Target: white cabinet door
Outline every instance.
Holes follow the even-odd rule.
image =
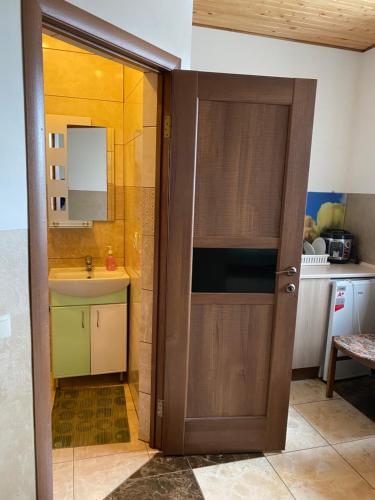
[[[328,321],[330,298],[331,283],[329,279],[315,279],[301,279],[300,284],[297,311],[297,316],[295,337],[293,359],[293,369],[304,368],[317,367],[321,365],[325,349]]]
[[[107,305],[91,306],[91,374],[99,374],[126,371],[126,362],[127,354],[126,350],[127,342],[127,327],[126,318],[127,304],[116,304],[114,305]]]

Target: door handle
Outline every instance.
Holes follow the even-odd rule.
[[[288,293],[295,293],[296,289],[296,285],[294,283],[290,283],[286,286],[285,291]]]
[[[97,328],[99,328],[99,310],[97,310]]]
[[[298,273],[296,266],[291,266],[284,270],[278,271],[275,272],[276,275],[285,274],[288,276],[292,276]]]
[[[81,312],[81,324],[83,330],[85,327],[85,314],[83,310]]]

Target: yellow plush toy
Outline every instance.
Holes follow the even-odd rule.
[[[315,239],[320,236],[321,232],[331,228],[342,229],[344,225],[345,205],[341,203],[326,202],[321,205],[317,215],[317,219],[316,224],[311,216],[307,215],[305,216],[304,233],[304,239],[305,239],[311,242]]]

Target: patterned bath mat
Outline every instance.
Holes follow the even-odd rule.
[[[52,414],[52,430],[53,448],[63,448],[107,444],[130,441],[130,433],[127,415],[124,388],[123,386],[110,386],[112,387],[89,388],[63,388],[57,389]]]

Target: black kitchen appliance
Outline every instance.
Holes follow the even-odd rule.
[[[350,258],[351,258],[354,240],[353,234],[348,231],[343,230],[339,229],[329,229],[323,232],[319,235],[325,240],[326,244],[326,252],[329,256],[328,260],[333,263],[344,263],[349,262]]]

